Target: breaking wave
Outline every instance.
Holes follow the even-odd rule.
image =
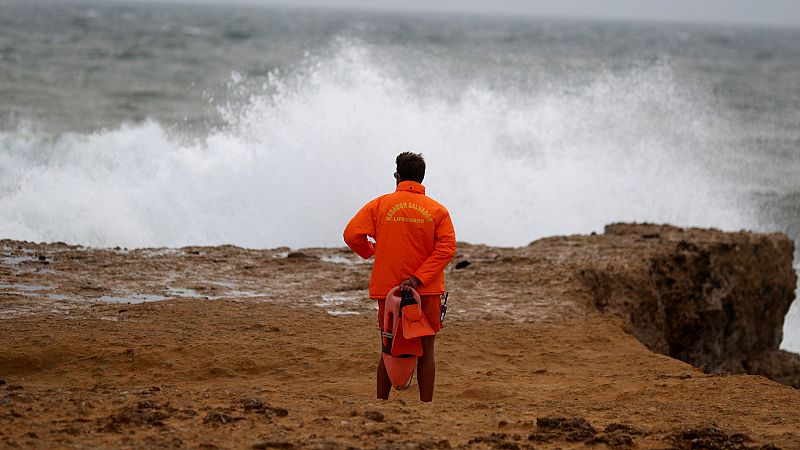
[[[647,221],[738,229],[758,226],[747,207],[715,169],[725,157],[723,133],[708,102],[664,64],[613,72],[600,71],[589,84],[554,80],[534,90],[489,87],[478,82],[448,92],[422,88],[398,75],[398,69],[378,61],[368,46],[340,41],[327,59],[309,56],[299,69],[283,74],[272,74],[266,85],[247,89],[244,101],[233,103],[221,112],[228,124],[200,138],[186,139],[151,120],[91,134],[71,133],[52,136],[28,127],[0,133],[0,236],[17,239],[128,247],[233,244],[249,247],[342,245],[341,232],[348,219],[367,200],[393,189],[393,157],[402,150],[422,152],[428,161],[427,192],[450,208],[460,240],[495,245],[523,245],[540,236],[602,230],[604,224],[617,221]]]

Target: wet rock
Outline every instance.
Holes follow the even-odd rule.
[[[80,430],[74,427],[66,427],[60,430],[59,431],[59,432],[67,434],[74,436],[78,436],[80,434]]]
[[[280,327],[267,325],[263,323],[257,323],[243,329],[250,331],[251,330],[258,330],[266,332],[279,332],[281,331]]]
[[[103,291],[103,287],[95,285],[90,282],[80,284],[79,288],[84,290],[97,291]]]
[[[737,433],[730,435],[716,428],[710,427],[705,428],[691,429],[679,431],[673,434],[670,438],[676,450],[704,449],[709,450],[740,450],[757,448],[759,449],[776,448],[771,443],[764,446],[754,447],[747,444],[752,441],[748,435],[741,433]]]
[[[579,417],[575,418],[555,417],[546,417],[542,418],[537,418],[537,428],[548,430],[573,431],[590,431],[593,435],[596,431],[586,419]]]
[[[588,441],[594,438],[595,435],[594,432],[587,430],[578,430],[571,432],[565,438],[569,442],[581,442]]]
[[[509,435],[505,433],[493,433],[483,436],[476,436],[467,443],[472,444],[484,444],[494,449],[516,450],[521,449],[519,445],[509,438]]]
[[[367,418],[376,422],[381,422],[385,421],[384,414],[378,411],[372,410],[370,410],[363,413],[363,416]]]
[[[468,267],[471,265],[471,262],[467,260],[463,260],[456,263],[455,268],[456,269],[458,270],[467,268]]]
[[[374,430],[373,430],[380,434],[400,434],[400,429],[393,425],[389,425],[382,428]]]
[[[572,443],[589,441],[594,438],[597,432],[586,419],[579,417],[575,418],[555,417],[546,417],[542,418],[537,418],[537,432],[529,435],[528,440],[544,443],[556,440],[565,440]]]
[[[103,393],[109,393],[113,391],[114,390],[113,386],[110,385],[106,383],[95,383],[90,389],[89,387],[89,392],[96,393],[102,392]]]
[[[253,443],[252,446],[253,449],[289,449],[294,448],[294,444],[290,442],[282,441],[276,441],[260,440]]]
[[[163,420],[167,419],[170,415],[169,411],[164,410],[152,402],[146,400],[140,402],[134,407],[123,407],[103,420],[101,431],[112,432],[120,432],[123,425],[133,425],[151,427],[164,427]]]
[[[192,409],[183,409],[175,412],[173,415],[176,418],[186,420],[184,419],[189,419],[198,415],[197,411],[196,411]]]
[[[630,426],[625,424],[611,423],[602,431],[606,433],[622,432],[633,435],[642,434],[640,431]]]
[[[622,449],[634,446],[634,442],[632,436],[622,429],[615,429],[592,438],[587,441],[588,444],[593,445],[605,444],[606,445],[613,449]]]
[[[270,416],[284,417],[288,416],[288,410],[281,407],[272,406],[257,397],[250,397],[243,399],[241,404],[245,411]]]
[[[220,409],[216,409],[209,412],[203,419],[203,423],[215,425],[224,424],[229,424],[237,420],[241,420],[241,418],[232,417],[225,411]]]
[[[272,413],[278,417],[284,417],[288,416],[288,410],[284,408],[280,407],[268,407],[267,410]]]
[[[449,441],[445,439],[437,441],[411,442],[405,442],[404,447],[396,446],[386,446],[386,448],[403,448],[425,450],[444,450],[452,448]]]
[[[260,409],[264,408],[264,401],[257,397],[249,397],[242,400],[242,404],[245,410],[251,410]]]
[[[16,418],[21,418],[25,417],[23,415],[18,413],[15,409],[10,409],[8,413],[8,414],[5,415],[5,417]],[[0,415],[0,418],[4,417],[2,416],[4,415]]]

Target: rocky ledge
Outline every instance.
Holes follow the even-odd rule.
[[[745,373],[761,375],[794,387],[800,387],[800,355],[780,350],[784,319],[795,296],[796,276],[792,266],[794,243],[783,234],[731,233],[702,229],[683,229],[670,226],[615,224],[606,227],[604,236],[597,238],[613,241],[617,258],[590,258],[579,271],[580,277],[590,290],[592,303],[599,311],[621,317],[629,331],[653,351],[685,361],[710,373]]]

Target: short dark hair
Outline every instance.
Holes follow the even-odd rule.
[[[411,152],[403,152],[397,156],[396,160],[397,174],[404,180],[408,180],[420,183],[422,182],[424,178],[426,165],[422,154],[418,154]]]

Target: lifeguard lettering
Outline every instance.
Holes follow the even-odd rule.
[[[385,219],[386,221],[405,222],[421,223],[428,222],[432,222],[433,218],[430,212],[423,207],[414,203],[406,202],[396,203],[388,212]],[[394,217],[395,213],[402,209],[413,209],[423,214],[424,219],[416,219],[404,217]]]
[[[394,217],[394,221],[397,222],[403,222],[420,223],[424,223],[425,219],[418,218],[398,217]]]

